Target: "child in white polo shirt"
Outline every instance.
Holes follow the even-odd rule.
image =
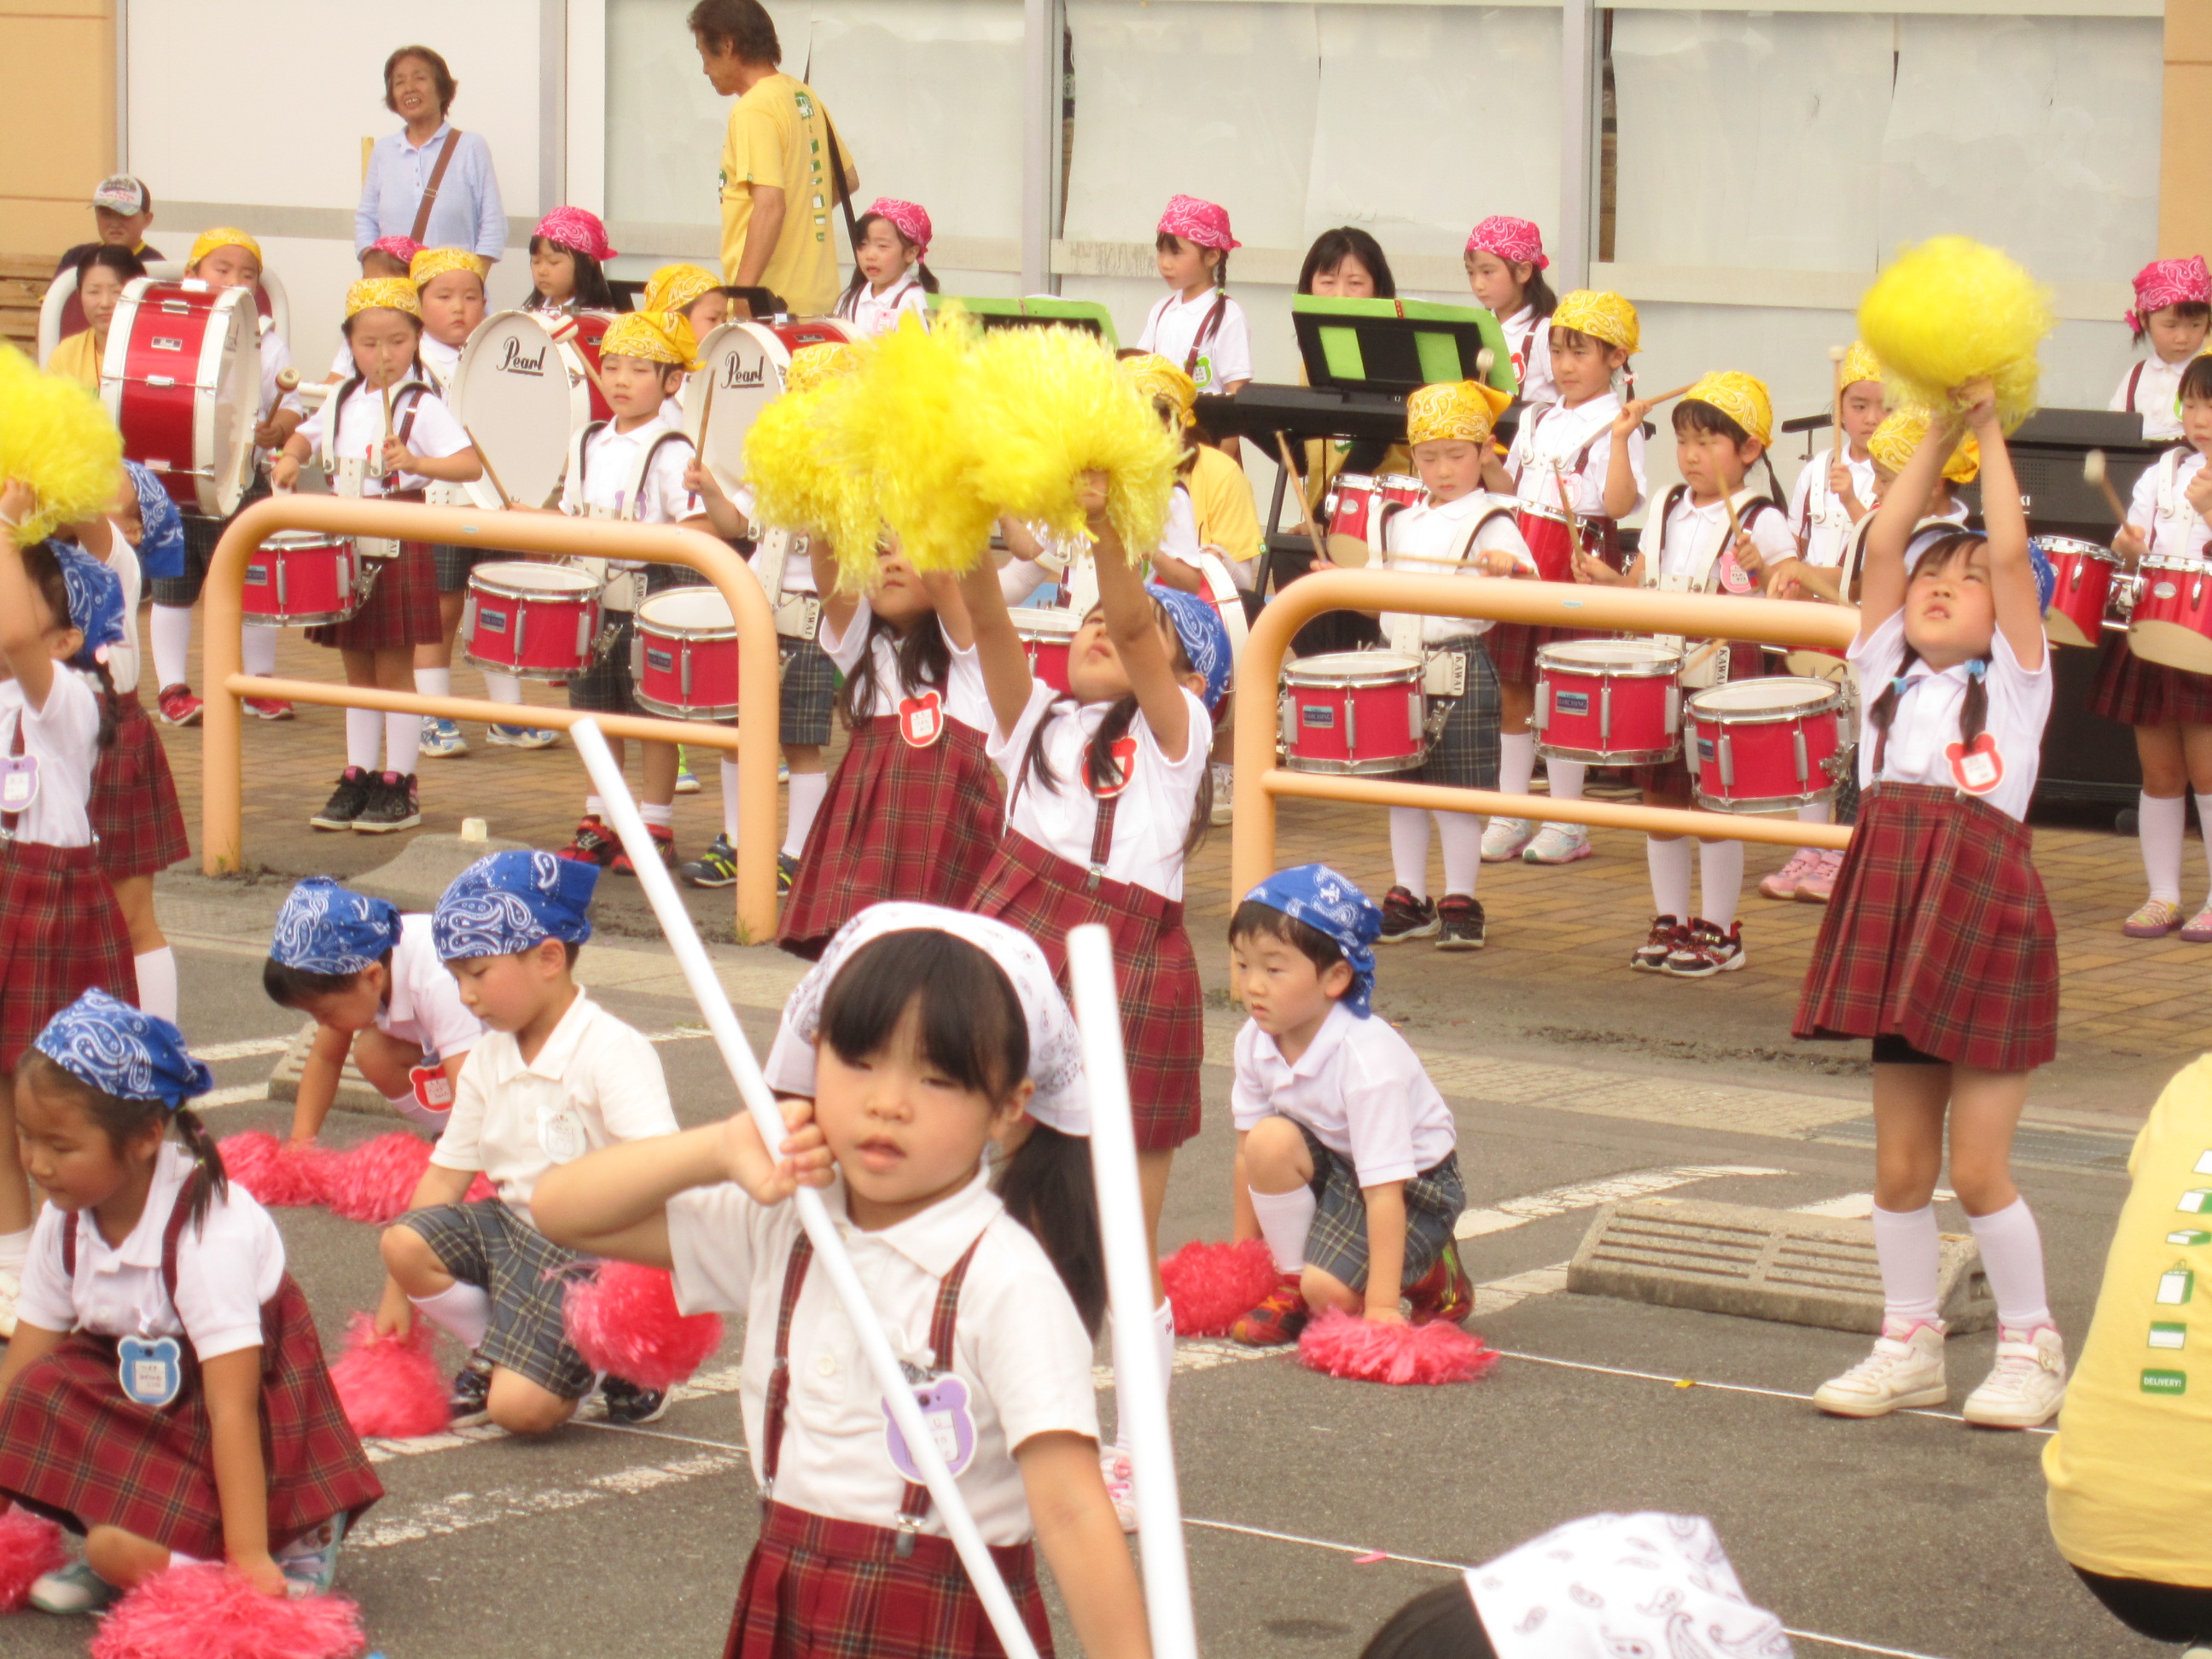
[[[349,1057],[398,1113],[435,1133],[445,1129],[462,1062],[484,1030],[434,951],[429,915],[403,915],[391,902],[343,889],[331,878],[317,876],[297,884],[277,917],[263,974],[264,990],[277,1006],[308,1013],[319,1024],[298,1085],[292,1131],[295,1143],[313,1142],[332,1105]]]
[[[545,1240],[529,1218],[532,1191],[547,1170],[612,1143],[677,1133],[659,1057],[645,1037],[584,996],[571,975],[577,951],[592,930],[586,911],[599,877],[594,866],[519,850],[480,859],[448,887],[432,918],[436,951],[459,981],[464,1000],[491,1027],[462,1071],[451,1119],[404,1215],[383,1234],[382,1255],[391,1276],[376,1319],[380,1331],[404,1330],[416,1308],[472,1351],[473,1358],[456,1380],[452,1403],[456,1422],[489,1419],[514,1434],[545,1433],[566,1421],[593,1385],[593,1373],[567,1338],[562,1313],[564,1282],[582,1258]],[[650,1421],[665,1408],[663,1395],[610,1375],[601,1382],[610,1419],[624,1424]],[[466,1203],[463,1197],[479,1171],[495,1187],[496,1198]]]
[[[1472,1295],[1452,1240],[1464,1202],[1452,1116],[1409,1045],[1387,1022],[1371,1017],[1374,953],[1382,914],[1361,890],[1327,865],[1311,864],[1279,872],[1248,894],[1230,922],[1233,985],[1251,1015],[1236,1039],[1232,1104],[1237,1134],[1240,1231],[1246,1202],[1282,1273],[1276,1290],[1231,1327],[1232,1340],[1257,1347],[1294,1341],[1311,1315],[1335,1309],[1382,1322],[1462,1322],[1472,1310]]]

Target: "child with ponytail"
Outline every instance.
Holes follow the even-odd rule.
[[[1203,395],[1231,395],[1253,377],[1249,320],[1243,307],[1227,292],[1229,252],[1243,245],[1233,237],[1226,209],[1191,196],[1172,196],[1158,225],[1156,239],[1157,268],[1172,291],[1151,310],[1133,349],[1141,353],[1156,353],[1180,366]],[[1223,441],[1222,451],[1234,459],[1238,451],[1236,438]]]
[[[1887,1304],[1882,1334],[1869,1358],[1817,1390],[1821,1410],[1856,1418],[1943,1403],[1948,1397],[1937,1287],[1940,1228],[1930,1201],[1948,1137],[1949,1179],[1969,1217],[1998,1308],[1997,1363],[1962,1407],[1967,1422],[1992,1427],[2033,1428],[2057,1413],[2064,1394],[2065,1349],[2047,1308],[2040,1233],[2008,1170],[2010,1144],[2033,1070],[2054,1055],[2058,994],[2055,933],[2023,821],[2035,785],[2053,686],[2042,621],[2049,566],[2038,567],[1990,382],[1960,387],[1882,501],[1868,537],[1857,636],[1848,653],[1870,699],[1859,752],[1862,808],[1812,958],[1794,1025],[1796,1036],[1871,1038],[1877,1149],[1873,1226]],[[1917,523],[1938,474],[1959,441],[1961,419],[1979,442],[1987,534]]]
[[[2185,371],[2203,351],[2212,324],[2212,273],[2202,255],[2151,261],[2134,278],[2135,302],[2125,315],[2136,348],[2149,343],[2153,355],[2135,363],[2123,379],[2108,407],[2112,410],[2139,414],[2144,439],[2166,441],[2183,436],[2179,385]]]
[[[529,311],[567,314],[580,310],[612,312],[619,309],[603,269],[617,252],[609,244],[605,226],[598,216],[582,209],[562,205],[544,216],[529,240],[529,253],[533,287],[522,308]]]
[[[1543,249],[1540,228],[1531,221],[1495,215],[1476,224],[1466,244],[1462,259],[1474,298],[1498,318],[1505,337],[1521,401],[1529,408],[1558,401],[1559,393],[1551,371],[1550,327],[1558,302],[1542,273],[1551,264]]]
[[[925,263],[933,231],[929,215],[921,204],[881,197],[856,221],[855,272],[838,303],[836,314],[854,323],[864,337],[872,337],[896,329],[902,313],[911,313],[928,324],[927,295],[939,292],[939,282]]]

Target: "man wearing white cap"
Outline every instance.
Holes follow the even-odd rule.
[[[80,267],[101,245],[127,247],[143,262],[150,264],[165,257],[143,241],[143,234],[154,217],[151,194],[143,182],[131,175],[116,173],[102,180],[90,199],[99,234],[95,240],[73,246],[58,259],[54,274]],[[59,333],[64,338],[88,326],[74,292],[65,304]]]

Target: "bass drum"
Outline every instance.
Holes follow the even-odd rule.
[[[692,438],[703,464],[725,492],[734,496],[744,479],[744,438],[763,407],[783,391],[784,374],[794,352],[809,344],[852,342],[860,337],[849,324],[835,317],[765,321],[743,320],[724,324],[708,334],[700,349],[700,369],[689,377],[683,393],[685,433]],[[702,432],[702,421],[711,421],[711,429]]]
[[[587,380],[568,371],[568,357],[536,313],[509,310],[487,317],[463,348],[457,379],[447,400],[518,505],[534,507],[551,505],[562,483],[571,433],[592,417]],[[471,497],[481,507],[497,507],[498,497],[487,480],[470,488]]]
[[[100,394],[122,436],[123,454],[159,475],[173,501],[185,511],[210,519],[226,519],[237,509],[250,481],[261,392],[258,322],[253,292],[244,289],[216,290],[195,278],[174,282],[138,277],[128,283],[111,323],[101,372]]]

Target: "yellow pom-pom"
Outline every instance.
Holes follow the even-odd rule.
[[[1886,391],[1893,404],[1946,407],[1954,390],[1970,380],[1986,378],[1993,382],[2001,425],[2009,433],[2036,407],[2038,343],[2056,325],[2048,292],[2008,255],[1964,237],[1943,235],[1907,250],[1876,279],[1861,301],[1860,334],[1883,368]]]
[[[1107,515],[1133,559],[1148,556],[1160,543],[1183,449],[1179,436],[1164,427],[1152,404],[1094,337],[1069,328],[1001,330],[986,337],[976,352],[977,384],[969,418],[980,454],[976,473],[982,495],[1017,519],[1045,524],[1063,538],[1079,538],[1085,533],[1085,517],[1076,495],[1077,480],[1085,472],[1103,472],[1108,479]]]
[[[762,524],[818,532],[828,537],[843,564],[864,574],[872,567],[881,515],[866,481],[838,465],[832,453],[834,435],[841,421],[840,405],[852,396],[852,381],[840,379],[805,391],[784,393],[766,404],[747,432],[744,447],[745,473],[756,493],[755,511]]]
[[[95,518],[112,507],[123,486],[120,435],[98,397],[74,380],[41,374],[21,351],[0,343],[0,479],[27,483],[38,499],[30,516],[14,533],[23,541],[47,536],[56,526]]]

